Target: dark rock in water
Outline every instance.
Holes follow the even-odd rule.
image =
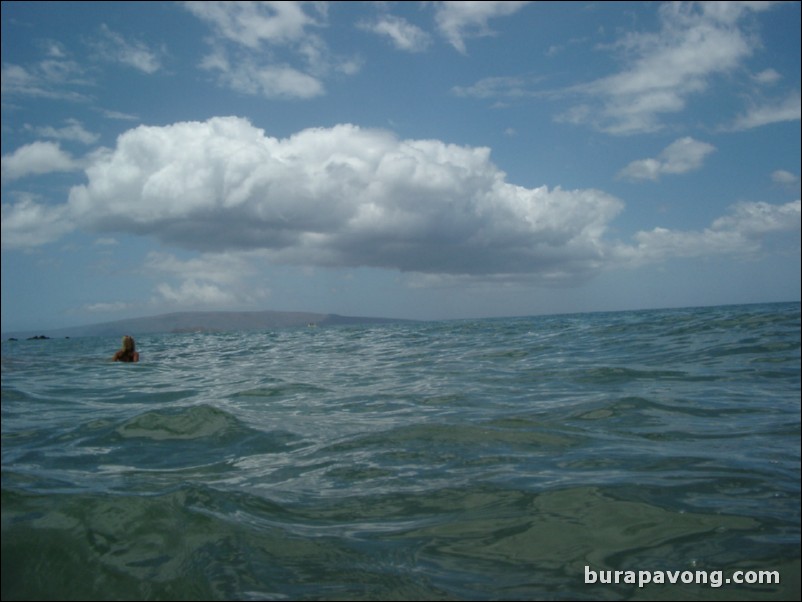
[[[37,336],[28,337],[27,341],[28,340],[48,340],[51,338],[44,335],[35,335]]]

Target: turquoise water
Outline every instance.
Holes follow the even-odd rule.
[[[293,329],[254,333],[152,335],[139,337],[140,364],[110,363],[119,337],[6,342],[2,346],[2,599],[280,599],[427,600],[800,599],[800,304],[779,304],[371,326]],[[736,572],[775,571],[781,583],[680,583],[676,584],[588,583],[588,569],[601,577],[607,571],[721,572],[725,580]]]

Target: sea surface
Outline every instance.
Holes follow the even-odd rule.
[[[2,342],[2,600],[798,600],[800,591],[800,303],[793,303],[384,325],[294,329],[241,333],[147,335],[138,338],[139,364],[110,363],[120,337]],[[626,577],[640,573],[667,583],[625,583]]]

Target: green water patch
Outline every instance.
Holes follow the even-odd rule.
[[[187,440],[211,437],[220,435],[230,431],[243,428],[240,422],[232,415],[222,410],[206,405],[183,408],[176,411],[157,411],[147,412],[128,420],[115,430],[122,438],[143,438],[156,441],[169,440]]]

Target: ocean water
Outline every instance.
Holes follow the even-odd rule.
[[[606,600],[629,599],[724,600],[800,599],[800,303],[367,326],[289,329],[254,333],[169,334],[138,337],[140,364],[110,363],[120,337],[7,342],[2,343],[2,598],[45,600]]]

